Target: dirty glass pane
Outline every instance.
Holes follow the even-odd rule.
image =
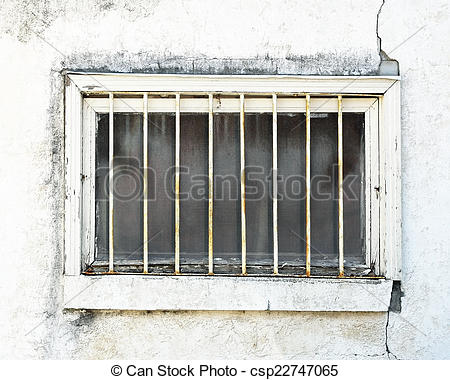
[[[182,114],[181,115],[180,178],[180,255],[183,272],[191,271],[187,264],[203,264],[206,268],[208,253],[208,114]],[[213,225],[214,259],[217,273],[239,273],[241,261],[240,156],[240,136],[239,113],[214,114],[214,204]],[[305,265],[305,113],[279,113],[278,118],[278,223],[280,266]],[[115,259],[141,261],[143,253],[142,209],[142,114],[114,114],[115,135],[114,140],[115,157],[114,208]],[[338,249],[337,136],[337,113],[311,114],[311,266],[337,266]],[[249,270],[252,265],[273,265],[272,184],[272,113],[247,113],[245,120],[247,255]],[[150,113],[148,132],[148,182],[149,201],[148,212],[149,264],[174,264],[174,203],[175,117],[174,113]],[[344,238],[345,266],[364,264],[364,114],[345,113],[343,117],[344,155]],[[99,114],[96,147],[96,235],[97,260],[108,260],[108,178],[109,114]]]
[[[324,113],[320,114],[311,114],[311,266],[338,266],[338,204],[337,181],[337,113]],[[305,263],[305,135],[305,114],[281,113],[278,117],[278,149],[279,199],[278,203],[279,247],[279,264],[297,265]],[[344,246],[346,266],[365,263],[363,248],[364,234],[364,207],[364,188],[362,183],[364,166],[364,116],[360,114],[345,114],[343,115],[344,157]]]
[[[344,249],[346,265],[365,263],[365,217],[364,213],[365,209],[365,188],[364,183],[365,175],[364,171],[365,165],[364,114],[350,114],[344,113],[343,118],[343,130],[344,166],[343,170],[344,174]]]
[[[109,159],[108,160],[109,138],[108,132],[109,124],[109,114],[100,114],[98,117],[96,140],[96,147],[95,158],[96,162],[95,181],[95,195],[96,199],[95,206],[95,224],[96,236],[95,240],[96,244],[96,258],[99,260],[107,260],[108,256],[108,203],[108,181]]]
[[[228,263],[241,264],[241,239],[240,204],[240,147],[239,143],[240,133],[240,121],[238,112],[229,114],[214,114],[214,121],[214,207],[213,222],[214,228],[213,232],[214,262],[218,264]],[[240,273],[240,268],[236,267],[232,271]]]
[[[282,265],[286,263],[297,266],[300,262],[304,263],[305,253],[305,153],[305,117],[303,113],[280,113],[277,120],[278,128],[278,222],[279,248],[279,263]]]
[[[208,135],[208,114],[188,114],[182,113],[180,117],[180,238],[180,257],[181,263],[207,263],[208,253]]]
[[[174,180],[175,148],[175,113],[148,113],[148,195],[149,199],[148,206],[148,233],[149,241],[148,245],[149,253],[149,263],[158,263],[162,262],[169,263],[174,263],[174,211],[175,207],[173,187]]]
[[[312,114],[311,123],[311,265],[332,265],[337,266],[338,260],[338,199],[337,176],[337,113]],[[344,177],[344,258],[347,266],[351,264],[362,264],[365,260],[363,253],[363,244],[362,197],[364,193],[362,182],[364,166],[364,131],[363,126],[364,116],[360,114],[350,114],[344,113],[343,118]]]
[[[273,126],[272,113],[246,113],[245,118],[245,147],[246,177],[246,220],[247,242],[247,264],[262,263],[273,264],[273,249],[272,182],[271,178],[272,164],[272,136]]]
[[[114,114],[114,150],[115,154],[114,163],[114,257],[119,260],[129,260],[142,259],[143,249],[142,212],[142,126],[143,118],[141,114]],[[96,179],[96,220],[97,242],[97,258],[105,260],[108,256],[109,245],[108,190],[108,179],[109,115],[99,115],[98,123],[96,157],[97,166]]]
[[[312,115],[311,122],[311,234],[311,265],[314,266],[323,262],[333,262],[337,266],[338,250],[338,204],[337,181],[337,113],[323,114]]]

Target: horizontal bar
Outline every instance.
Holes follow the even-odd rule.
[[[277,105],[278,113],[287,112],[306,112],[306,97],[281,97],[277,94]],[[342,105],[343,112],[366,112],[369,107],[377,100],[377,97],[371,96],[370,97],[348,98],[343,98]],[[180,113],[209,113],[209,101],[207,97],[203,98],[187,98],[183,97],[183,101],[180,106]],[[149,97],[148,105],[148,112],[176,112],[176,100],[174,96],[166,98],[154,97]],[[128,112],[139,113],[143,112],[143,106],[142,99],[132,98],[114,98],[114,112]],[[272,101],[271,96],[266,98],[253,98],[246,94],[245,97],[245,108],[246,112],[265,112],[272,113]],[[329,112],[338,112],[337,98],[327,97],[325,98],[310,98],[310,112],[324,113]],[[219,102],[218,98],[213,98],[213,108],[215,113],[228,113],[232,112],[236,113],[240,112],[240,100],[238,97],[234,98],[225,98],[221,97]],[[107,113],[109,109],[109,104],[107,98],[85,98],[85,102],[97,112],[102,113]]]
[[[260,277],[264,278],[268,277],[275,278],[300,278],[323,279],[334,279],[338,280],[343,279],[354,279],[375,280],[386,279],[386,276],[363,276],[345,275],[341,277],[338,275],[323,275],[319,274],[307,276],[304,274],[285,274],[281,273],[277,274],[269,273],[256,273],[241,275],[243,274],[229,273],[215,273],[213,277],[237,277],[241,278],[256,277]],[[196,277],[207,278],[211,276],[209,274],[195,273],[180,273],[176,275],[165,273],[151,272],[144,274],[145,273],[123,272],[114,272],[115,276],[119,275],[128,276],[140,276],[144,275],[150,277],[182,277],[180,276],[189,277]],[[111,272],[99,271],[86,271],[81,274],[89,276],[100,276],[111,275]]]
[[[142,97],[144,93],[149,94],[149,98],[159,98],[174,97],[178,92],[182,97],[197,96],[204,96],[207,98],[210,91],[163,91],[113,91],[112,93],[119,96],[124,94],[123,98],[134,99]],[[301,92],[297,92],[277,91],[276,94],[281,96],[304,97],[308,94],[317,97],[332,97],[336,98],[338,95],[342,95],[343,99],[353,97],[371,97],[382,98],[384,94],[362,93],[349,93],[325,92],[321,93]],[[84,91],[83,94],[85,98],[108,98],[109,91]],[[245,92],[244,95],[249,96],[253,96],[261,98],[264,97],[269,97],[275,92],[271,91],[266,93],[260,92]],[[240,92],[214,92],[213,95],[216,94],[221,96],[234,97],[239,98]]]

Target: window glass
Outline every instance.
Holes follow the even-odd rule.
[[[114,121],[114,198],[114,256],[119,260],[129,260],[142,259],[143,251],[143,240],[142,221],[143,217],[142,198],[142,126],[143,118],[141,114],[114,114]],[[108,191],[109,187],[108,179],[109,165],[109,114],[99,116],[97,134],[96,157],[97,168],[96,173],[96,224],[97,238],[96,242],[98,258],[103,260],[107,259],[109,247],[109,219],[108,215],[109,209]]]
[[[208,113],[180,113],[180,248],[181,268],[183,272],[207,272],[208,256]],[[216,113],[214,117],[214,193],[213,238],[215,273],[241,273],[240,134],[240,113]],[[131,260],[142,261],[143,251],[143,145],[143,114],[117,113],[114,117],[114,254],[116,260]],[[273,264],[272,153],[273,126],[272,113],[245,113],[245,127],[247,264],[249,273],[270,273]],[[305,113],[278,113],[278,224],[280,273],[286,273],[305,264]],[[175,113],[148,113],[148,216],[149,264],[158,266],[157,271],[173,271],[175,222],[174,218],[175,202],[174,183],[175,167]],[[311,266],[336,266],[338,262],[337,126],[337,113],[311,114]],[[364,239],[364,114],[343,113],[344,186],[344,246],[346,266],[365,264]],[[108,184],[109,114],[99,114],[96,139],[96,259],[107,260],[109,247]]]

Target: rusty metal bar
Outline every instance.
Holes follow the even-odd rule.
[[[178,92],[176,95],[176,122],[175,129],[176,127],[175,138],[175,274],[180,274],[180,243],[179,239],[180,217],[180,205],[179,201],[180,179],[179,173],[180,169],[180,95]]]
[[[146,92],[143,96],[143,272],[148,274],[148,182],[148,138],[148,95]]]
[[[311,273],[310,268],[310,260],[311,252],[310,254],[311,240],[311,234],[310,211],[310,184],[311,180],[310,165],[310,95],[306,95],[306,141],[305,158],[306,168],[305,172],[306,176],[306,203],[305,207],[306,211],[306,248],[306,276],[309,277]]]
[[[272,176],[273,186],[272,190],[273,202],[273,236],[274,274],[278,274],[278,205],[277,201],[278,189],[278,183],[277,181],[278,177],[277,144],[277,95],[273,93],[272,97],[273,113],[273,134],[272,165]]]
[[[114,211],[113,207],[114,197],[114,170],[113,166],[114,156],[114,100],[113,93],[109,93],[109,191],[109,257],[109,272],[114,272]]]
[[[213,264],[213,200],[214,196],[213,177],[213,95],[209,93],[209,116],[208,139],[208,169],[209,187],[208,210],[208,272],[212,275],[214,271]]]
[[[338,225],[339,247],[339,277],[344,277],[344,251],[343,218],[343,133],[342,110],[342,95],[339,95],[338,98],[338,196],[339,200],[338,207],[338,214],[339,218]]]
[[[240,158],[241,180],[241,242],[242,264],[242,274],[245,275],[247,274],[246,265],[246,220],[245,197],[245,122],[244,99],[244,94],[240,94]]]

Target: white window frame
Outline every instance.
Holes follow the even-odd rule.
[[[304,311],[384,311],[388,310],[393,280],[401,280],[400,144],[400,77],[339,77],[172,75],[67,73],[65,98],[65,157],[66,171],[64,295],[66,308],[145,310],[281,310]],[[82,274],[84,258],[93,258],[95,194],[94,160],[96,112],[109,112],[109,103],[104,99],[83,97],[89,93],[143,93],[221,94],[291,94],[300,98],[279,99],[278,112],[289,111],[305,112],[305,94],[311,95],[311,112],[337,112],[337,95],[343,95],[342,112],[365,112],[366,173],[372,173],[366,180],[366,243],[370,248],[366,265],[374,263],[377,274],[384,277],[379,279],[354,278],[350,279],[324,278],[284,278],[241,276],[160,276],[133,274],[124,275],[90,276]],[[144,112],[143,100],[131,98],[124,102],[115,99],[114,112]],[[183,99],[180,112],[208,112],[208,98],[202,99]],[[153,100],[148,103],[148,111],[169,112],[175,109],[175,98],[172,105],[166,98],[159,103]],[[272,110],[272,99],[268,97],[267,102],[247,100],[246,112]],[[222,112],[239,110],[239,97],[235,99],[222,99]]]

